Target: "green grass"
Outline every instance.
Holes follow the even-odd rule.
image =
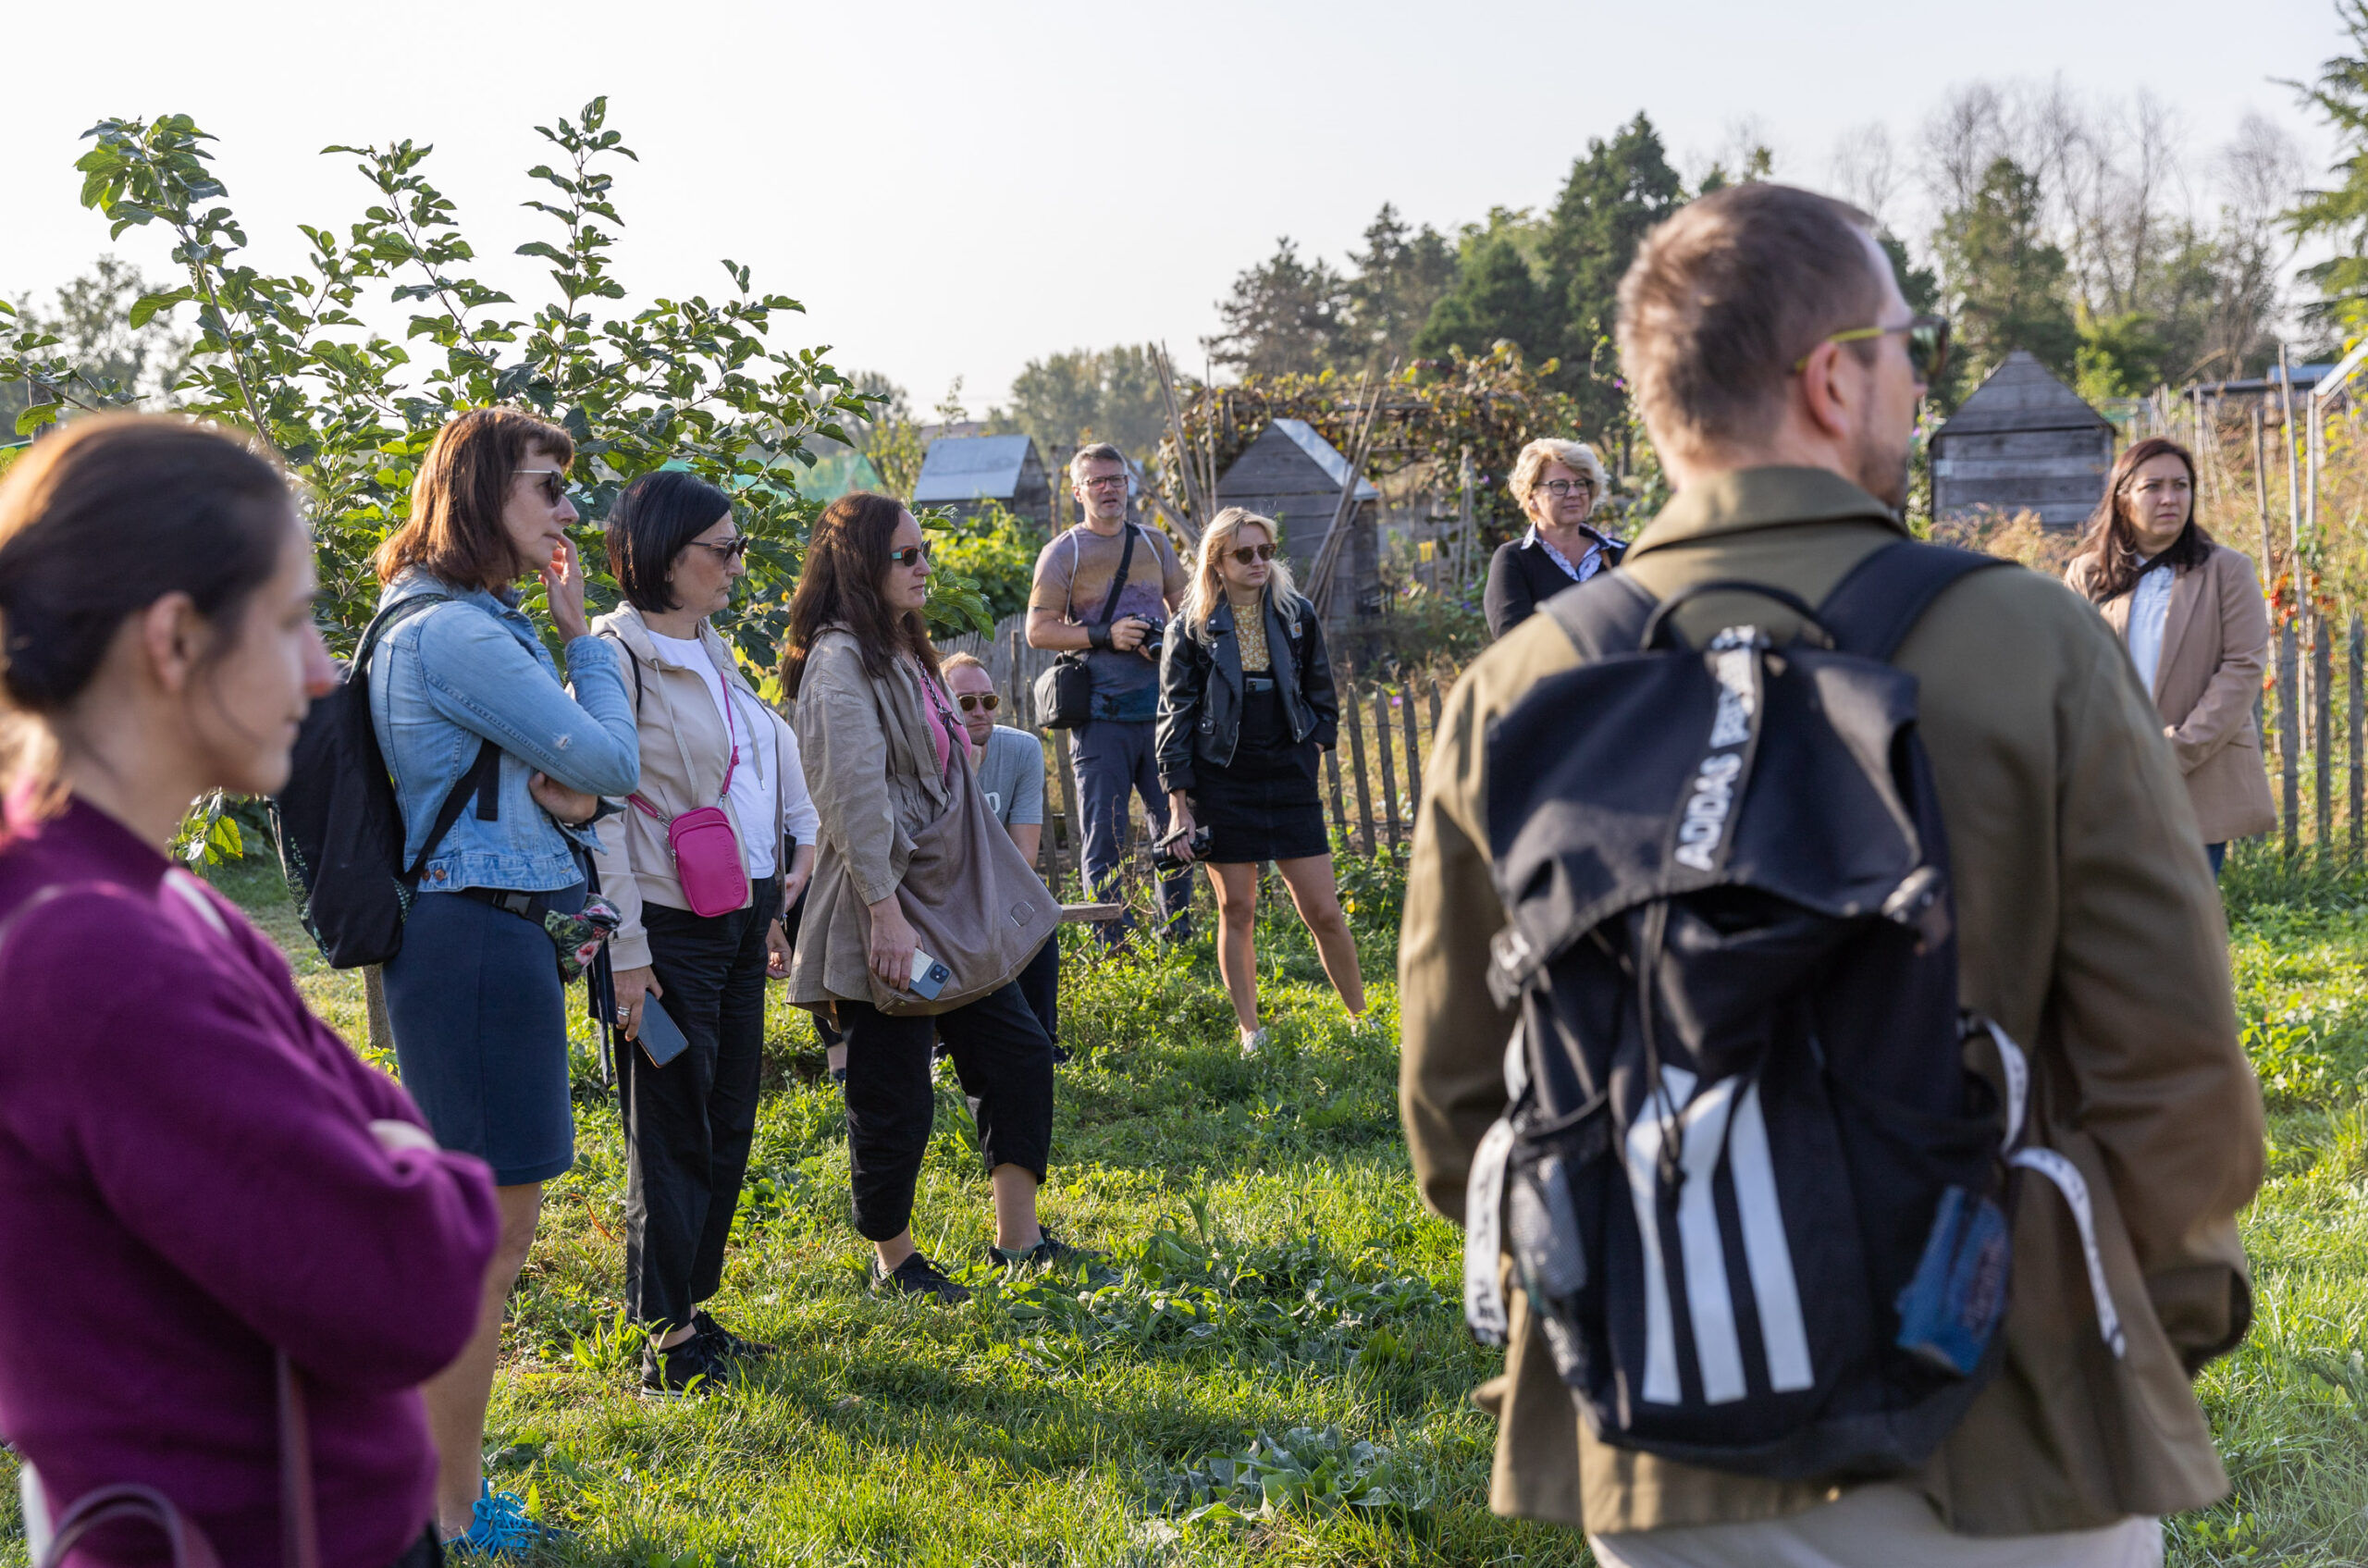
[[[849,1228],[842,1112],[803,1016],[776,1005],[750,1190],[718,1314],[783,1354],[717,1399],[653,1403],[632,1392],[638,1344],[621,1316],[623,1157],[615,1114],[582,1062],[577,1168],[552,1185],[545,1228],[519,1294],[487,1438],[496,1477],[580,1534],[545,1562],[593,1564],[1585,1564],[1576,1537],[1491,1517],[1485,1503],[1493,1427],[1465,1396],[1498,1365],[1460,1326],[1459,1235],[1417,1204],[1395,1118],[1395,1031],[1352,1031],[1281,900],[1260,947],[1273,1044],[1260,1059],[1240,1059],[1205,938],[1177,952],[1102,960],[1071,939],[1064,975],[1064,1032],[1080,1058],[1063,1070],[1048,1221],[1123,1266],[1116,1282],[1003,1282],[978,1269],[978,1300],[951,1312],[875,1299],[861,1288],[865,1249]],[[2271,1178],[2246,1223],[2260,1308],[2252,1338],[2201,1384],[2238,1491],[2227,1504],[2172,1523],[2173,1562],[2368,1562],[2368,878],[2285,873],[2272,861],[2240,856],[2227,881],[2240,1015],[2272,1094]],[[916,1233],[940,1260],[972,1259],[987,1239],[985,1186],[950,1083],[922,1177]],[[363,1033],[359,983],[313,961],[270,875],[240,866],[221,880],[292,952],[307,998],[351,1038]],[[1396,874],[1385,866],[1343,864],[1377,1017],[1392,1026]],[[24,1562],[8,1464],[0,1459],[0,1564]]]

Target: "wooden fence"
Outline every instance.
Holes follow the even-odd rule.
[[[1338,745],[1325,756],[1326,805],[1337,845],[1364,857],[1410,842],[1420,797],[1422,770],[1439,722],[1445,687],[1428,676],[1390,681],[1363,678],[1337,661],[1335,671],[1341,710]],[[1081,865],[1081,820],[1067,732],[1042,730],[1031,700],[1034,682],[1057,656],[1026,646],[1022,615],[999,622],[993,633],[942,639],[941,653],[968,652],[985,666],[1002,700],[998,721],[1038,735],[1044,747],[1047,772],[1045,823],[1039,852],[1039,868],[1060,898],[1074,902],[1087,897]],[[1135,851],[1126,881],[1148,883],[1150,842],[1136,807]]]

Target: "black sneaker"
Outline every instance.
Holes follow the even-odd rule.
[[[760,1360],[776,1354],[776,1347],[745,1339],[725,1328],[705,1310],[695,1312],[692,1325],[696,1339],[711,1359]]]
[[[1008,1250],[990,1244],[987,1250],[990,1262],[1007,1270],[1026,1268],[1054,1268],[1066,1273],[1073,1271],[1080,1263],[1096,1266],[1104,1254],[1078,1248],[1056,1239],[1049,1230],[1042,1230],[1038,1243],[1027,1249]]]
[[[700,1337],[696,1332],[691,1339],[660,1351],[652,1343],[644,1343],[641,1387],[645,1393],[670,1397],[694,1393],[704,1394],[721,1389],[726,1374],[722,1362],[710,1353]]]
[[[944,1304],[956,1304],[969,1300],[971,1292],[951,1279],[929,1258],[916,1251],[893,1271],[882,1272],[875,1258],[872,1270],[875,1290],[891,1290],[932,1297]]]
[[[832,1084],[844,1089],[847,1080],[847,1069],[844,1067],[828,1068],[828,1076]]]

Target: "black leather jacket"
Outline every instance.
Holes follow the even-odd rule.
[[[1192,628],[1180,611],[1167,628],[1161,667],[1161,695],[1156,731],[1157,763],[1163,789],[1193,789],[1196,766],[1221,770],[1231,763],[1238,744],[1243,704],[1243,678],[1232,605],[1220,603],[1203,627]],[[1264,604],[1269,658],[1295,743],[1311,741],[1326,750],[1335,746],[1338,721],[1338,699],[1321,628],[1310,601],[1295,594],[1279,603],[1270,592]]]

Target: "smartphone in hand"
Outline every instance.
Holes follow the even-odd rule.
[[[910,991],[925,998],[934,1000],[940,995],[944,987],[952,978],[950,968],[917,946],[913,956]]]

